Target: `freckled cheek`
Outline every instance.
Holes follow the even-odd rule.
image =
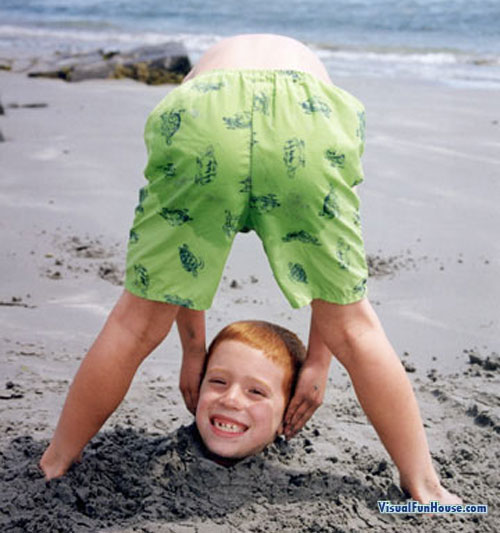
[[[196,418],[197,422],[206,422],[210,412],[211,412],[219,406],[222,398],[224,395],[219,392],[213,390],[207,389],[204,391],[202,387],[200,395],[197,406],[196,413]]]
[[[200,394],[198,402],[198,407],[201,408],[206,408],[211,404],[217,400],[220,395],[215,392],[216,391],[201,388]]]
[[[267,404],[260,403],[256,404],[249,408],[249,412],[253,420],[259,428],[263,429],[274,430],[274,426],[277,424],[276,419],[277,415],[271,405]]]

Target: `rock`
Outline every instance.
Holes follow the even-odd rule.
[[[412,373],[416,372],[416,368],[413,364],[406,361],[407,360],[403,360],[401,361],[404,368],[407,373]]]
[[[115,77],[129,77],[145,83],[155,85],[165,83],[180,83],[184,77],[191,69],[191,64],[187,55],[187,51],[182,43],[172,42],[168,42],[163,45],[155,46],[146,46],[135,49],[126,54],[120,54],[113,59],[117,61],[117,67],[115,71]]]
[[[483,359],[475,352],[471,350],[469,353],[469,363],[472,364],[477,364],[481,366],[483,365]]]
[[[105,61],[104,53],[100,50],[98,51],[76,54],[69,54],[56,52],[52,61],[37,63],[34,68],[28,72],[28,76],[33,77],[44,77],[65,79],[71,81],[71,74],[76,67],[80,66],[96,64]]]
[[[472,365],[477,365],[481,366],[484,370],[493,371],[500,369],[500,356],[495,352],[493,352],[485,359],[479,355],[476,351],[472,350],[465,350],[463,351],[469,355],[469,363]]]
[[[116,64],[109,60],[104,60],[97,61],[95,62],[75,65],[67,75],[66,81],[71,81],[75,82],[90,79],[111,79],[115,77]]]
[[[500,368],[500,357],[497,353],[493,353],[489,356],[488,356],[483,364],[483,368],[486,370],[494,371],[495,370],[499,370]]]
[[[55,62],[38,65],[27,74],[31,77],[38,77],[59,78],[68,81],[80,81],[88,79],[108,79],[131,78],[144,83],[155,85],[165,83],[180,83],[192,67],[183,43],[168,42],[160,45],[140,47],[125,53],[113,52],[105,53],[101,50],[84,54],[72,55],[59,54]]]
[[[0,58],[0,70],[11,71],[12,69],[12,60],[8,59]]]

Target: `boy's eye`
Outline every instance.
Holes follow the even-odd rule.
[[[211,378],[209,381],[209,383],[220,384],[225,384],[225,381],[223,379],[219,378]]]
[[[251,390],[250,388],[250,393],[256,395],[265,397],[263,396],[265,396],[264,392],[258,389],[252,388]]]

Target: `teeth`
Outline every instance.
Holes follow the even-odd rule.
[[[222,422],[218,420],[214,420],[214,422],[213,422],[215,426],[216,427],[225,431],[234,433],[241,432],[244,430],[243,426],[238,426],[233,424],[227,423]]]

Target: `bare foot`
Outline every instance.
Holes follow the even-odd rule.
[[[411,496],[414,500],[419,502],[422,504],[427,504],[433,501],[437,501],[441,505],[452,505],[463,504],[463,500],[458,496],[450,492],[441,485],[439,481],[429,486],[420,487],[413,490],[405,489]]]
[[[74,462],[80,462],[82,458],[81,454],[74,460],[69,460],[62,457],[56,452],[53,449],[51,444],[45,451],[39,463],[39,465],[44,474],[47,481],[63,476]]]

